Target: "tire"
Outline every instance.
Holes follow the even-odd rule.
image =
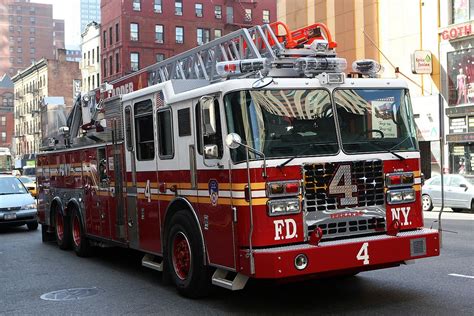
[[[422,197],[422,210],[425,211],[432,211],[433,207],[432,201],[429,195],[425,194],[423,194]]]
[[[61,212],[60,213],[59,208],[57,208],[54,215],[55,215],[55,234],[57,245],[58,245],[60,249],[65,250],[69,249],[71,246],[71,236],[70,221],[67,220],[67,217],[63,216]]]
[[[195,298],[207,296],[210,286],[210,279],[207,267],[204,263],[203,242],[195,220],[188,211],[180,210],[172,217],[167,236],[167,255],[166,255],[169,274],[171,279],[174,283],[180,295],[190,298]]]
[[[92,249],[88,239],[86,238],[85,234],[85,230],[83,225],[83,221],[81,219],[80,213],[77,209],[73,209],[70,219],[71,221],[70,225],[71,229],[71,235],[72,247],[77,256],[82,257],[88,257],[92,254]]]
[[[34,222],[27,223],[28,230],[31,231],[37,230],[39,223],[38,225],[38,221],[34,221]]]

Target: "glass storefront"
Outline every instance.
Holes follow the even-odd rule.
[[[448,101],[448,105],[452,106],[468,104],[474,104],[474,48],[469,48],[451,52],[447,54],[447,63],[448,85],[449,94]]]
[[[474,144],[470,143],[466,144],[462,144],[456,143],[458,144],[451,144],[449,147],[450,156],[450,161],[449,161],[451,173],[464,175],[469,176],[474,176]]]

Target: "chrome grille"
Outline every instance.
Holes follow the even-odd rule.
[[[7,207],[5,208],[0,208],[0,212],[5,212],[16,211],[21,210],[21,207]]]
[[[306,164],[304,167],[304,195],[306,211],[310,212],[317,211],[335,210],[345,208],[338,205],[337,197],[329,196],[328,191],[330,182],[333,177],[337,167],[341,163],[329,162],[320,164]],[[370,160],[366,161],[343,162],[351,165],[351,176],[353,184],[357,185],[358,204],[356,206],[362,207],[367,206],[384,205],[384,190],[383,165],[381,160]]]

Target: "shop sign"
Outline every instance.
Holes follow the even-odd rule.
[[[474,133],[465,133],[461,134],[450,134],[446,135],[446,141],[450,143],[459,142],[474,142]]]
[[[464,117],[460,118],[454,118],[450,119],[449,123],[449,127],[450,133],[463,133],[467,132],[467,129],[466,118]]]
[[[440,33],[443,40],[452,40],[463,37],[468,36],[473,34],[473,28],[471,23],[465,23],[467,24],[462,24],[449,27],[441,31]]]
[[[417,74],[431,74],[432,72],[432,56],[431,51],[427,50],[417,50],[412,54],[411,58],[412,60],[412,73]]]

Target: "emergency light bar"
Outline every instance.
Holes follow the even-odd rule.
[[[382,71],[383,71],[383,66],[374,60],[370,59],[363,59],[361,60],[357,60],[352,63],[352,67],[353,71],[362,74],[362,75],[373,76]]]
[[[219,62],[216,65],[216,71],[221,77],[225,77],[234,76],[257,71],[266,70],[268,66],[268,60],[265,58],[257,58],[253,59],[249,59],[229,61]]]
[[[325,57],[303,57],[297,59],[294,66],[295,70],[301,73],[308,74],[316,74],[324,72],[342,72],[346,69],[347,65],[347,61],[343,58],[333,57],[323,58]]]

